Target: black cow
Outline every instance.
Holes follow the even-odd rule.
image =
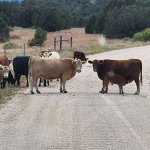
[[[14,73],[13,77],[14,75],[16,82],[17,80],[17,86],[20,86],[20,81],[21,75],[25,75],[26,77],[27,83],[26,84],[27,88],[29,86],[28,81],[28,63],[30,56],[19,56],[15,57],[12,61]],[[10,84],[12,82],[13,78],[12,79],[12,80],[9,78],[10,80]]]
[[[79,51],[74,51],[74,59],[80,59],[82,61],[87,61],[89,59],[87,58],[86,58],[84,53]]]

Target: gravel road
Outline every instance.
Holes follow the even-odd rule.
[[[108,52],[89,56],[91,60],[96,58],[101,59],[105,58],[116,59],[138,58],[142,60],[143,64],[143,84],[140,95],[132,95],[136,90],[135,83],[131,83],[125,86],[124,89],[125,95],[118,95],[118,86],[109,86],[109,94],[100,94],[99,91],[102,87],[102,83],[98,78],[96,73],[92,71],[92,66],[87,63],[84,65],[81,74],[77,73],[73,79],[67,82],[66,88],[69,92],[66,94],[59,94],[59,83],[56,81],[51,82],[48,88],[40,87],[42,94],[31,95],[28,88],[14,96],[4,107],[0,109],[0,150],[56,150],[54,149],[70,150],[74,149],[79,150],[150,150],[150,46],[143,47],[133,48]]]

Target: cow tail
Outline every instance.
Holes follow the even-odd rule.
[[[140,78],[141,86],[143,84],[142,73],[142,61],[140,64],[140,69],[141,75],[140,73]]]
[[[31,62],[32,58],[31,56],[28,63],[28,82],[30,83],[31,82],[32,70],[32,60]]]

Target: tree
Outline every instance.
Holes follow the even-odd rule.
[[[5,22],[4,22],[2,18],[0,18],[0,41],[4,42],[8,40],[9,38],[9,28]]]
[[[33,39],[29,41],[28,40],[28,45],[31,46],[42,46],[44,42],[45,41],[47,36],[47,32],[41,28],[39,26],[36,30],[34,39]]]
[[[95,28],[96,16],[94,15],[92,16],[91,16],[87,22],[87,24],[85,28],[85,32],[88,33],[95,33]]]

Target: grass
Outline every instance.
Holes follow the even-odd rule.
[[[5,103],[12,98],[13,95],[16,94],[19,89],[20,88],[10,87],[9,88],[7,87],[4,89],[0,89],[0,104],[4,104]]]

